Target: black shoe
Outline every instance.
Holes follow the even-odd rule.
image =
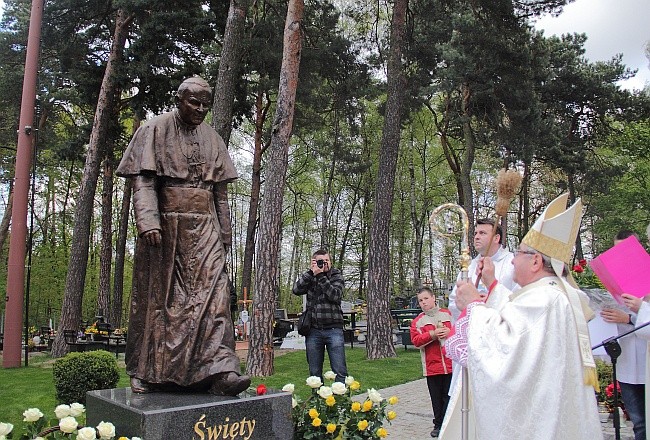
[[[435,428],[430,432],[431,437],[436,438],[439,436],[440,432],[440,428]]]
[[[213,383],[209,391],[211,393],[215,395],[226,396],[236,396],[245,390],[250,386],[251,380],[249,376],[245,375],[240,375],[234,372],[228,372],[220,375]]]
[[[154,385],[142,380],[135,377],[130,377],[130,385],[133,392],[136,393],[143,394],[157,391]]]

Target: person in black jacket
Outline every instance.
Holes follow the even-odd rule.
[[[344,280],[340,270],[331,267],[330,257],[327,251],[320,249],[312,255],[310,269],[299,276],[293,287],[293,294],[298,295],[307,295],[307,308],[305,313],[312,313],[312,324],[310,333],[306,337],[306,353],[310,376],[323,377],[323,368],[325,348],[327,348],[331,369],[336,375],[336,381],[344,383],[347,375],[347,369],[345,355],[343,325],[344,324],[341,303],[344,286]]]

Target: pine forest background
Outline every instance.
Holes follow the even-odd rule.
[[[116,327],[127,325],[135,234],[128,183],[112,174],[137,125],[151,116],[173,108],[173,93],[185,77],[203,75],[215,89],[215,107],[207,119],[226,141],[241,178],[229,187],[234,231],[228,266],[241,300],[245,288],[254,301],[252,347],[269,345],[273,305],[299,313],[303,301],[290,293],[295,276],[308,268],[310,253],[323,246],[346,277],[345,300],[368,302],[368,357],[394,356],[393,339],[382,337],[391,323],[387,312],[397,297],[407,298],[425,281],[444,293],[457,274],[458,247],[431,235],[427,218],[441,203],[459,203],[473,220],[494,215],[496,173],[501,167],[518,168],[525,180],[503,224],[512,249],[550,200],[568,190],[572,201],[581,196],[586,208],[575,258],[591,258],[611,246],[613,237],[622,227],[638,232],[647,246],[645,230],[650,220],[650,89],[630,91],[621,88],[618,82],[633,75],[617,55],[607,62],[589,62],[584,56],[585,34],[546,37],[532,28],[535,18],[548,11],[559,13],[565,0],[255,0],[49,0],[45,2],[35,123],[38,130],[31,204],[32,222],[29,323],[38,327],[52,320],[57,327],[72,328],[102,312]],[[14,166],[29,15],[31,0],[6,0],[0,27],[0,185],[3,218],[0,227],[0,289],[5,289]],[[249,357],[249,373],[269,374],[267,354]],[[67,349],[60,340],[53,354],[62,355]]]

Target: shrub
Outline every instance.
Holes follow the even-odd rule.
[[[55,362],[53,368],[54,382],[56,390],[56,398],[59,403],[69,404],[75,402],[86,403],[86,391],[102,389],[115,388],[119,379],[119,372],[116,360],[108,351],[78,352],[70,353]]]

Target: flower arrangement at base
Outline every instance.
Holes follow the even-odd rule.
[[[396,417],[396,413],[388,409],[388,405],[394,405],[399,401],[395,396],[385,399],[375,389],[368,389],[366,400],[356,401],[352,398],[360,393],[360,383],[351,376],[346,377],[345,383],[334,382],[329,386],[325,386],[319,377],[313,376],[306,379],[306,385],[311,388],[311,395],[304,401],[294,394],[294,384],[286,384],[282,390],[286,392],[292,393],[292,414],[294,425],[294,439],[328,439],[343,440],[380,439],[387,436],[388,432],[384,427],[385,422],[389,423]],[[336,376],[331,370],[324,374],[326,380],[334,381]]]
[[[85,419],[85,406],[79,403],[72,403],[71,405],[61,404],[54,409],[55,418],[48,421],[38,408],[30,408],[23,412],[24,434],[16,438],[28,440],[63,439],[90,440],[110,440],[115,438],[115,427],[112,423],[102,421],[95,427],[84,427]],[[0,440],[14,439],[13,424],[0,422]],[[142,440],[137,437],[132,437],[130,440]],[[117,440],[129,440],[125,437],[121,437]]]

